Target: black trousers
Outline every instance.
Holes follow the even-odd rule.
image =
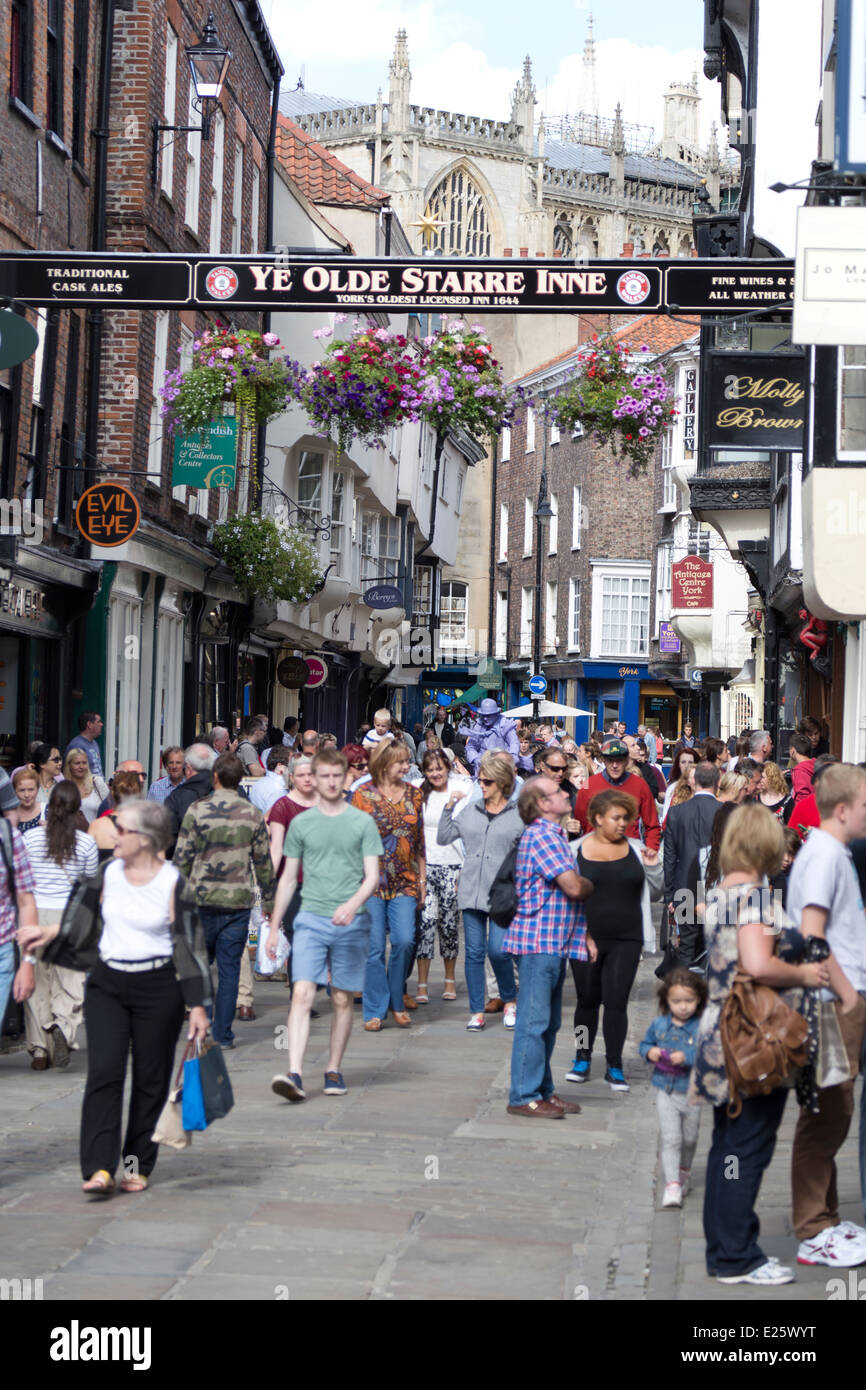
[[[184,1016],[184,1001],[172,964],[149,972],[124,972],[98,962],[88,978],[85,994],[84,1013],[88,1050],[88,1071],[82,1113],[80,1147],[82,1176],[87,1179],[100,1169],[115,1175],[122,1153],[129,1172],[147,1177],[155,1166],[158,1148],[151,1137],[171,1086],[176,1044]],[[126,1133],[121,1151],[123,1092],[131,1043],[132,1049],[132,1082]]]
[[[627,1033],[627,1004],[641,958],[642,942],[638,940],[602,940],[597,943],[598,957],[595,963],[572,960],[571,965],[577,996],[577,1005],[574,1015],[574,1029],[583,1029],[586,1042],[578,1042],[578,1050],[592,1051],[598,1027],[600,1005],[604,1005],[603,1032],[607,1064],[611,1067],[622,1067],[622,1052]]]

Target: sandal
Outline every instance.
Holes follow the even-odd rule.
[[[443,1000],[456,1000],[457,996],[456,989],[456,980],[446,978],[442,996]]]
[[[416,1004],[423,1005],[429,1004],[428,986],[426,982],[422,984],[419,982],[416,989]]]
[[[119,1191],[126,1193],[137,1193],[145,1191],[148,1186],[149,1178],[143,1175],[131,1175],[122,1179],[119,1184]]]
[[[379,1018],[373,1018],[364,1022],[364,1030],[371,1032],[378,1032],[382,1030],[382,1020]]]
[[[107,1170],[99,1170],[88,1180],[82,1184],[82,1191],[86,1193],[95,1199],[104,1199],[113,1193],[115,1189],[115,1180]]]
[[[392,1010],[392,1017],[394,1022],[398,1027],[407,1028],[411,1026],[411,1021],[407,1013],[403,1011],[396,1011]]]

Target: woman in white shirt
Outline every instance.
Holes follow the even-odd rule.
[[[462,846],[457,843],[442,846],[436,842],[440,817],[447,801],[454,792],[462,792],[464,799],[455,811],[467,806],[472,786],[471,780],[451,772],[449,759],[443,750],[433,749],[423,755],[421,766],[424,777],[421,787],[424,798],[424,824],[427,866],[427,892],[421,916],[419,942],[416,955],[418,967],[417,1004],[429,1004],[428,985],[429,971],[435,948],[435,936],[438,929],[440,951],[445,967],[443,999],[456,1000],[455,970],[459,946],[458,930],[457,879],[463,860]]]
[[[207,1033],[211,988],[205,941],[193,890],[164,854],[171,837],[171,817],[161,804],[141,800],[125,802],[116,812],[118,843],[114,858],[76,888],[60,926],[21,931],[23,949],[53,943],[51,951],[78,959],[82,970],[99,954],[87,978],[85,1002],[88,1071],[82,1111],[80,1149],[84,1193],[102,1199],[116,1189],[114,1174],[123,1155],[122,1192],[144,1192],[159,1149],[152,1137],[171,1085],[175,1048],[183,1021],[185,1003],[189,1010],[188,1039],[203,1039]],[[121,1146],[124,1086],[132,1046],[132,1077],[126,1133]]]
[[[56,784],[45,808],[44,820],[24,833],[23,837],[36,884],[35,896],[39,926],[58,924],[74,884],[81,876],[96,872],[98,857],[95,843],[74,825],[80,808],[80,794],[73,782],[63,781]],[[68,1065],[81,1019],[84,993],[84,977],[80,972],[46,963],[37,956],[34,972],[34,990],[24,1005],[26,1041],[33,1071],[45,1071],[52,1065],[62,1069]]]

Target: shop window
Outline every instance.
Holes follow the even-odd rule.
[[[433,569],[429,566],[419,566],[414,570],[413,579],[413,626],[428,627],[432,614],[433,582]]]
[[[446,581],[441,584],[441,601],[440,605],[441,625],[441,642],[455,645],[465,645],[467,638],[467,620],[468,586],[463,582]]]
[[[303,450],[300,455],[298,466],[297,499],[299,505],[305,513],[304,521],[312,525],[317,525],[321,517],[324,464],[324,454]]]
[[[342,570],[344,562],[346,484],[346,477],[344,473],[334,469],[331,482],[330,531],[330,558],[336,565],[338,572]]]
[[[634,573],[598,568],[593,579],[593,620],[592,643],[594,651],[602,657],[644,657],[648,654],[650,581],[647,567],[641,567],[642,572]]]
[[[838,458],[866,460],[866,346],[847,346],[839,348],[838,429]]]

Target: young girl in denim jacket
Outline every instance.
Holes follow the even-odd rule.
[[[700,1107],[688,1104],[689,1073],[694,1061],[700,1014],[705,1003],[707,990],[704,978],[683,967],[677,967],[665,976],[659,991],[659,1015],[650,1025],[639,1049],[642,1057],[654,1065],[652,1083],[655,1088],[661,1138],[662,1167],[666,1183],[662,1207],[681,1207],[683,1197],[688,1189],[691,1166],[697,1142],[700,1120]]]

